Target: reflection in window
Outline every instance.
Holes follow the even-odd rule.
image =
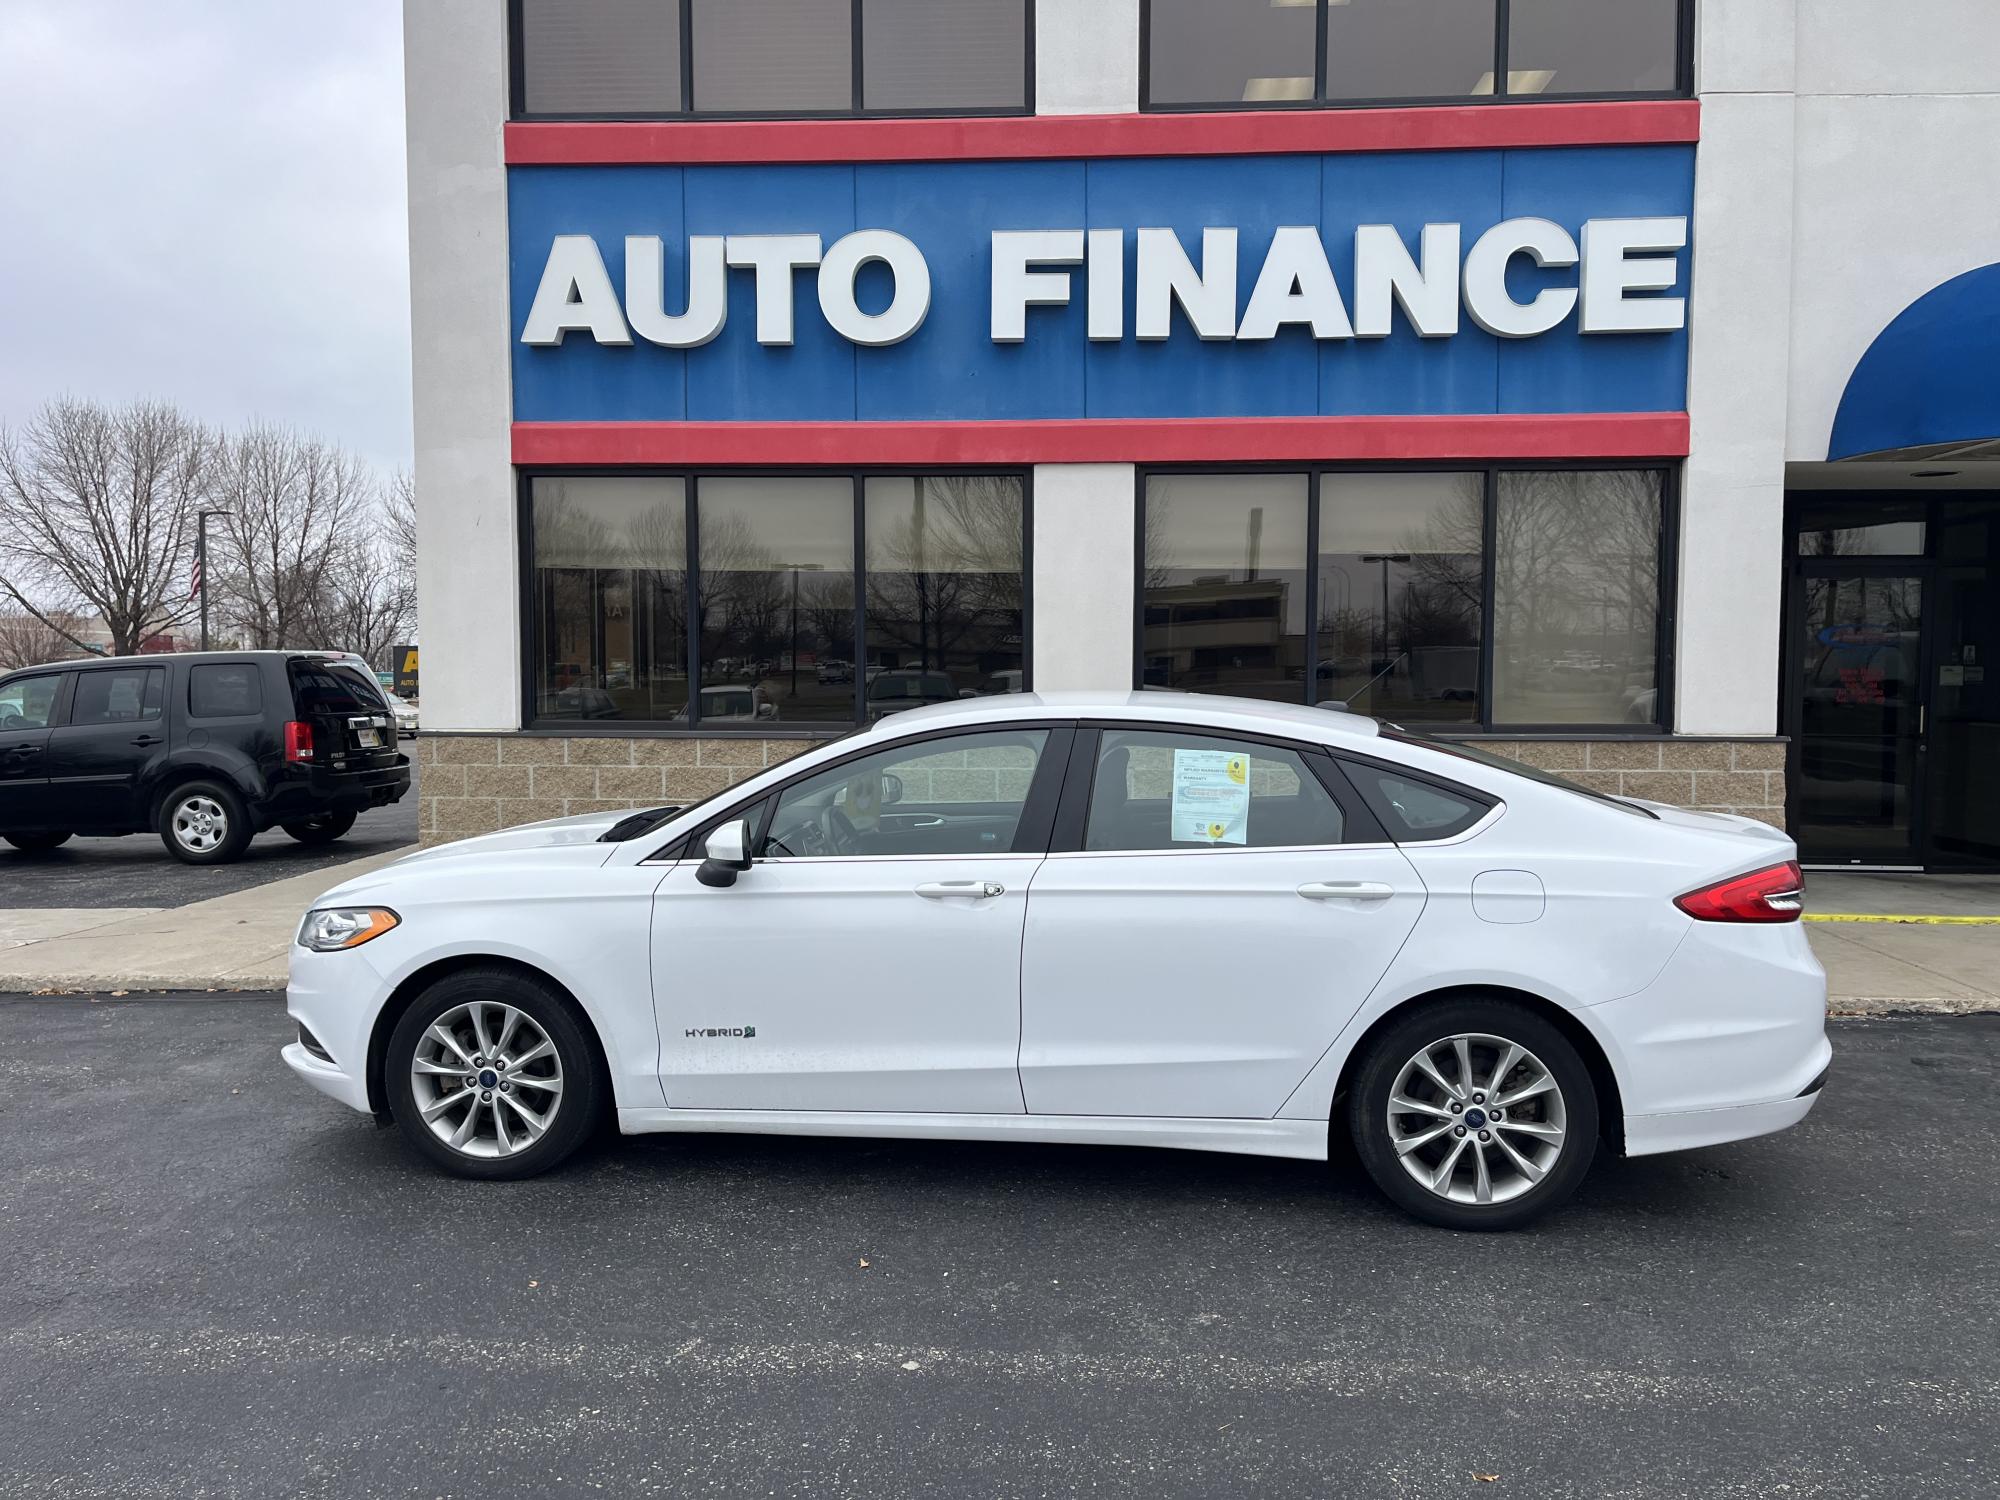
[[[1511,0],[1508,46],[1510,93],[1597,94],[1673,91],[1677,85],[1679,34],[1678,0]]]
[[[523,70],[524,108],[531,114],[618,114],[669,113],[681,110],[680,30],[678,5],[670,0],[522,0],[521,46],[533,65]]]
[[[1265,103],[1312,100],[1315,88],[1314,65],[1317,19],[1313,5],[1275,5],[1269,0],[1149,0],[1148,103],[1170,105]]]
[[[1297,702],[1305,688],[1307,476],[1301,474],[1153,475],[1146,480],[1142,593],[1144,681],[1147,685]]]
[[[534,481],[535,712],[538,717],[560,719],[670,719],[684,712],[689,689],[686,657],[685,486],[680,479],[543,478]]]
[[[866,704],[869,717],[959,697],[1021,691],[1023,684],[1025,619],[1022,587],[1023,483],[1013,476],[870,477],[865,486],[866,578]],[[833,662],[836,671],[844,667],[851,682],[853,662]]]
[[[849,111],[853,103],[851,0],[692,0],[693,107],[702,112],[774,114]]]
[[[1491,93],[1495,56],[1495,0],[1349,0],[1328,9],[1326,56],[1326,96],[1337,101],[1466,97],[1478,93]]]
[[[955,111],[1025,108],[1027,12],[1021,0],[863,0],[863,107],[868,110]]]
[[[854,659],[853,482],[846,478],[703,478],[698,490],[698,545],[700,557],[700,663],[703,721],[853,721],[854,679],[825,669]]]
[[[1662,485],[1659,471],[1502,472],[1498,477],[1494,565],[1493,720],[1507,725],[1657,723],[1658,595]]]
[[[1355,711],[1399,721],[1476,722],[1479,712],[1484,482],[1480,473],[1323,474],[1320,488],[1317,701],[1339,700]]]
[[[1798,553],[1808,557],[1922,556],[1926,547],[1927,501],[1887,499],[1802,499],[1795,500],[1793,512],[1799,528]]]

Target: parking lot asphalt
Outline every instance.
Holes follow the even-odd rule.
[[[79,837],[47,855],[28,855],[0,842],[0,909],[173,908],[415,843],[418,837],[418,799],[414,773],[411,788],[399,803],[362,813],[348,834],[328,845],[304,846],[278,828],[256,836],[239,862],[213,866],[186,866],[168,854],[157,834],[139,834],[116,838]]]
[[[1833,1083],[1807,1124],[1782,1136],[1684,1155],[1600,1164],[1570,1207],[1529,1232],[1483,1237],[1425,1229],[1382,1205],[1352,1167],[1117,1149],[715,1137],[613,1138],[558,1175],[489,1186],[435,1176],[386,1131],[307,1090],[276,1057],[288,1025],[273,999],[0,1000],[0,1493],[46,1495],[1265,1496],[1976,1496],[2000,1494],[1991,1436],[2000,1422],[2000,1176],[1984,1143],[2000,1132],[1996,1017],[1836,1022]]]

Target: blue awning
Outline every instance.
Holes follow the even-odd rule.
[[[1852,373],[1835,416],[1827,457],[1834,459],[1942,444],[2000,439],[2000,262],[1959,275],[1916,299],[1877,336]]]

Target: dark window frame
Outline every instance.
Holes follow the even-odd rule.
[[[922,110],[904,109],[871,109],[864,107],[863,0],[851,0],[851,92],[849,109],[826,111],[697,111],[692,107],[694,75],[692,7],[688,0],[668,0],[678,11],[681,109],[669,111],[530,111],[527,106],[527,49],[524,42],[524,0],[508,0],[508,37],[509,115],[514,121],[674,121],[793,120],[1003,117],[1026,116],[1036,114],[1035,0],[1018,0],[1024,14],[1023,105]]]
[[[914,465],[828,468],[628,465],[523,467],[516,470],[517,565],[520,619],[520,721],[525,731],[574,737],[603,736],[678,738],[832,739],[866,726],[866,674],[862,660],[854,664],[855,718],[849,720],[706,723],[700,716],[699,561],[698,491],[700,479],[851,479],[855,597],[855,644],[857,657],[865,655],[867,610],[866,487],[868,479],[955,476],[989,476],[1016,479],[1021,484],[1022,693],[1034,689],[1033,533],[1034,491],[1032,467],[1016,465]],[[690,686],[687,722],[642,719],[576,720],[538,714],[536,577],[533,546],[533,486],[536,479],[623,478],[679,480],[684,486],[686,544],[696,565],[685,570],[689,579],[687,660]]]
[[[1304,675],[1299,702],[1316,701],[1306,690],[1317,685],[1319,658],[1318,616],[1321,477],[1330,474],[1377,473],[1475,473],[1483,475],[1483,535],[1479,717],[1473,720],[1418,724],[1418,731],[1435,738],[1473,737],[1512,738],[1555,736],[1613,739],[1656,739],[1670,733],[1674,712],[1676,614],[1681,493],[1681,459],[1660,459],[1399,463],[1343,462],[1139,465],[1135,474],[1133,580],[1133,687],[1145,689],[1146,484],[1154,475],[1304,474],[1308,480]],[[1596,472],[1653,472],[1661,475],[1661,511],[1656,575],[1655,714],[1650,722],[1609,724],[1508,722],[1493,719],[1495,580],[1494,558],[1500,476],[1504,473]]]
[[[1315,53],[1313,60],[1314,95],[1310,100],[1228,101],[1170,103],[1151,100],[1151,52],[1153,0],[1140,0],[1139,59],[1139,108],[1142,113],[1189,113],[1478,106],[1605,100],[1657,101],[1693,97],[1694,0],[1676,0],[1675,86],[1669,90],[1631,91],[1553,91],[1531,94],[1512,94],[1507,90],[1511,0],[1495,0],[1494,87],[1492,95],[1411,96],[1362,99],[1327,98],[1328,0],[1316,0]]]

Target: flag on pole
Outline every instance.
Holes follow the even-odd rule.
[[[203,582],[203,568],[202,549],[198,547],[193,565],[189,599],[194,599],[201,593]]]

